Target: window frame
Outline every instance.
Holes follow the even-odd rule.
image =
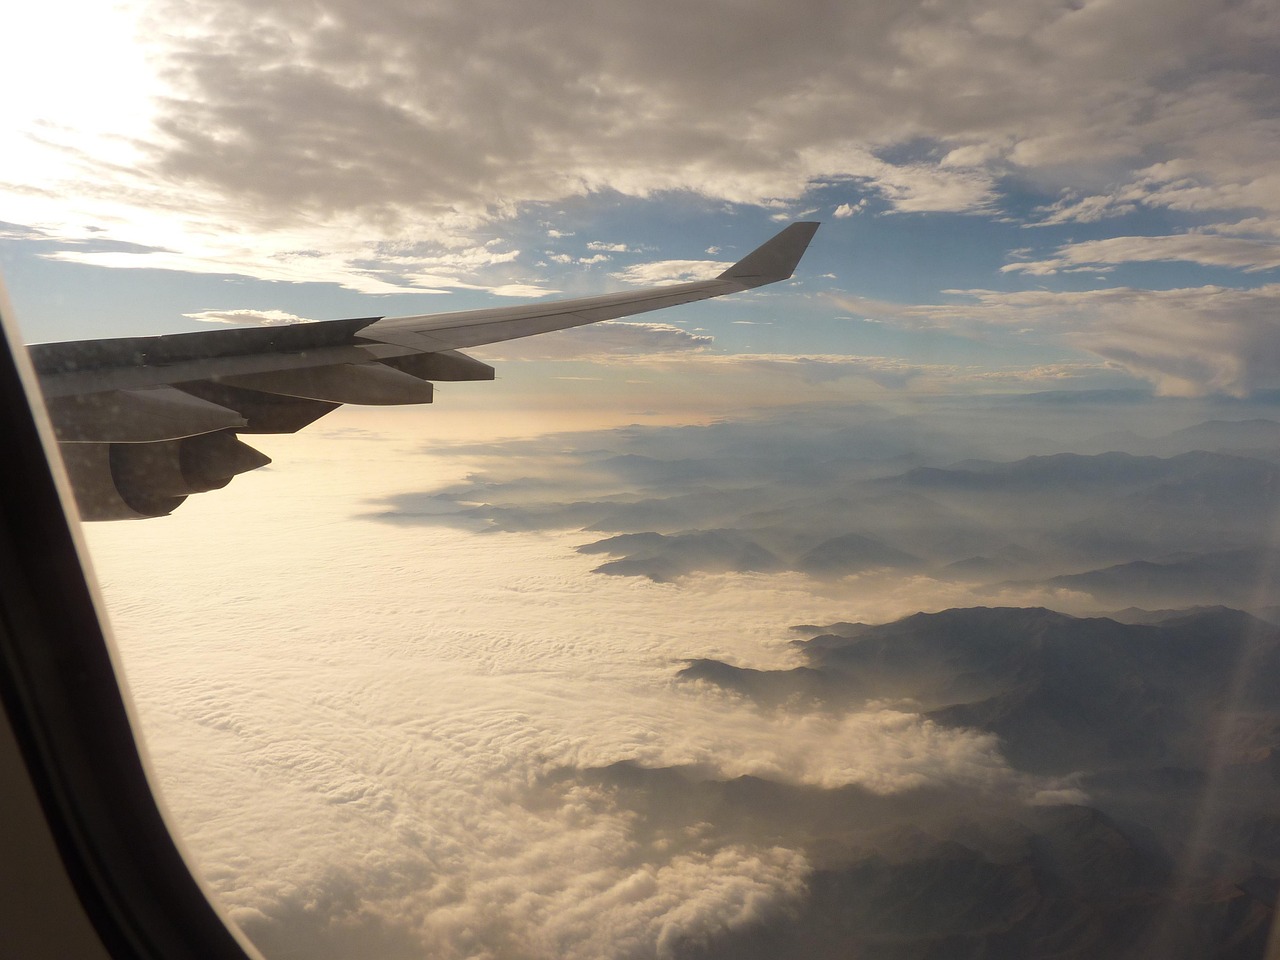
[[[0,284],[0,446],[7,462],[0,472],[0,702],[21,762],[9,751],[7,769],[0,770],[12,797],[35,794],[44,822],[5,815],[6,846],[41,861],[16,866],[16,874],[33,876],[59,870],[40,835],[43,827],[56,847],[64,880],[39,893],[42,918],[0,907],[0,928],[31,938],[63,927],[72,938],[88,918],[107,956],[117,960],[260,960],[260,954],[221,915],[191,871],[165,819],[135,726],[94,589],[88,582],[78,527],[52,435],[26,350],[17,337],[12,310]],[[65,892],[73,889],[82,915]]]

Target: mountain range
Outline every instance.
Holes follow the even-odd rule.
[[[708,659],[688,661],[678,674],[683,681],[714,684],[778,713],[860,709],[870,699],[921,711],[936,724],[995,733],[1006,760],[1019,771],[1076,785],[1088,800],[1027,807],[955,793],[944,803],[927,788],[894,799],[898,817],[850,787],[833,790],[820,802],[809,788],[708,785],[687,773],[686,795],[703,797],[688,813],[733,824],[751,823],[754,835],[768,829],[740,812],[747,806],[785,840],[788,822],[802,823],[815,868],[804,902],[794,911],[707,941],[685,943],[678,955],[693,958],[831,958],[848,956],[908,960],[942,957],[1169,958],[1263,958],[1280,869],[1280,628],[1240,611],[1218,607],[1136,617],[1153,622],[1128,624],[1107,617],[1073,617],[1041,608],[973,608],[914,615],[888,624],[837,623],[794,645],[807,663],[789,670],[751,670]],[[629,772],[627,790],[653,789],[649,773]]]

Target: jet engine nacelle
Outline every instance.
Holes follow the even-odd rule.
[[[239,440],[233,432],[221,431],[173,440],[139,443],[63,443],[59,445],[82,519],[91,521],[158,517],[169,514],[191,494],[224,487],[236,475],[270,463],[268,457]]]

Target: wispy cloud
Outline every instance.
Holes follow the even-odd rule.
[[[1195,233],[1169,236],[1125,236],[1078,242],[1059,247],[1054,256],[1048,259],[1010,263],[1001,268],[1003,272],[1021,272],[1038,276],[1046,276],[1058,273],[1096,270],[1103,267],[1136,262],[1185,261],[1203,265],[1236,268],[1249,273],[1280,268],[1280,243],[1208,233]]]
[[[670,324],[654,322],[606,321],[523,340],[516,340],[479,348],[473,352],[491,361],[532,360],[576,360],[591,359],[605,363],[631,363],[635,358],[696,353],[713,346],[714,337],[691,332]]]
[[[1211,286],[1157,290],[1117,287],[1086,291],[1023,291],[959,290],[945,291],[958,299],[952,304],[901,305],[849,298],[839,299],[847,309],[901,325],[943,328],[976,336],[993,327],[1044,337],[1103,358],[1154,384],[1163,393],[1171,395],[1200,395],[1216,392],[1242,396],[1259,389],[1280,386],[1280,354],[1277,350],[1277,318],[1280,314],[1280,284],[1267,284],[1250,290]]]

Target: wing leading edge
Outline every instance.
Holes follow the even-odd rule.
[[[36,344],[30,349],[83,519],[100,520],[159,516],[171,512],[190,494],[224,486],[238,473],[264,465],[270,460],[238,439],[239,434],[295,432],[342,404],[403,404],[432,402],[432,381],[492,380],[494,369],[458,350],[624,317],[747,290],[790,278],[819,224],[799,221],[790,225],[716,278],[592,297],[432,315],[358,318],[274,327],[237,328],[147,337]]]

